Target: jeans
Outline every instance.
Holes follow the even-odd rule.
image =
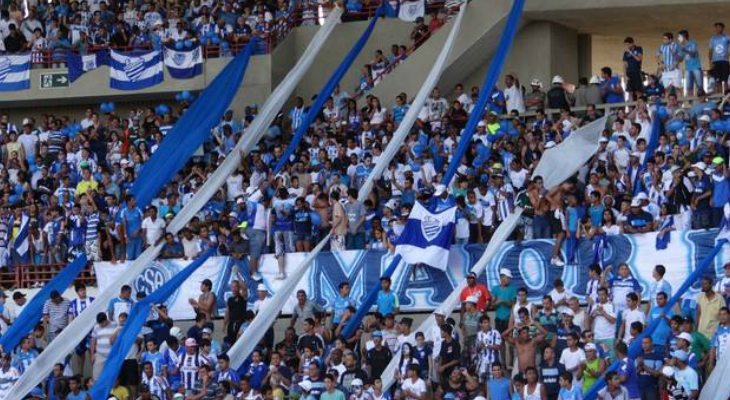
[[[142,251],[142,237],[132,238],[127,237],[126,248],[127,260],[134,260],[138,258]]]
[[[699,91],[703,86],[703,75],[702,70],[699,69],[695,70],[689,70],[685,71],[685,88],[687,89],[688,93],[692,93],[696,86]]]
[[[361,250],[365,248],[365,232],[359,232],[354,234],[348,233],[346,236],[346,250]]]
[[[544,215],[535,215],[533,219],[533,224],[532,228],[533,232],[533,239],[547,239],[551,237],[550,227],[548,217]]]
[[[692,229],[709,229],[712,225],[712,211],[709,207],[705,209],[700,209],[694,210],[692,217]]]

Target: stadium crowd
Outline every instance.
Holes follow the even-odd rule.
[[[279,261],[279,278],[283,278],[285,253],[308,250],[330,232],[329,249],[392,249],[416,201],[435,204],[436,210],[458,206],[455,244],[485,243],[516,205],[526,210],[514,239],[556,238],[552,264],[562,266],[572,262],[561,243],[617,234],[719,227],[730,195],[727,125],[730,103],[727,96],[729,37],[718,23],[710,44],[711,86],[703,88],[699,48],[686,31],[665,34],[656,60],[660,75],[644,76],[642,48],[627,37],[624,64],[625,89],[618,74],[608,68],[574,87],[555,75],[548,88],[535,78],[525,90],[517,76],[507,75],[499,88],[465,88],[458,84],[450,101],[435,88],[408,138],[367,200],[358,203],[356,194],[409,109],[409,94],[401,93],[388,108],[377,97],[367,96],[364,106],[338,87],[281,173],[271,173],[308,109],[302,98],[279,116],[255,151],[248,155],[222,188],[178,236],[165,232],[166,223],[188,204],[210,174],[232,150],[259,110],[251,104],[240,121],[227,111],[202,152],[162,190],[150,205],[141,210],[128,192],[141,169],[188,104],[183,101],[173,114],[138,108],[125,115],[88,109],[81,122],[49,114],[39,121],[0,115],[2,146],[0,237],[3,268],[22,268],[24,264],[64,263],[84,253],[92,260],[119,262],[136,259],[145,247],[164,239],[163,258],[192,258],[213,247],[222,255],[248,259],[253,279],[260,280],[258,267],[261,254],[274,253]],[[232,371],[224,351],[248,326],[268,294],[235,281],[220,334],[215,333],[215,299],[210,281],[202,283],[200,298],[189,301],[197,314],[194,326],[184,333],[160,305],[125,364],[113,394],[118,399],[281,399],[295,396],[306,400],[465,399],[577,400],[615,359],[621,367],[605,376],[609,386],[598,395],[602,399],[696,399],[701,384],[730,342],[730,264],[719,283],[704,277],[701,292],[665,315],[661,308],[673,293],[661,264],[654,268],[655,281],[643,289],[625,264],[605,269],[592,265],[584,305],[557,280],[555,290],[538,302],[529,301],[527,289],[512,286],[510,270],[501,271],[500,284],[487,289],[471,275],[459,317],[438,316],[438,329],[408,339],[414,320],[399,315],[398,299],[384,278],[375,315],[368,316],[352,339],[339,335],[356,308],[345,281],[328,311],[302,293],[283,340],[277,343],[272,330],[240,370]],[[131,289],[125,286],[106,314],[99,314],[91,337],[77,348],[75,360],[87,358],[94,368],[91,376],[79,377],[80,368],[70,360],[55,367],[52,375],[29,398],[83,400],[100,372],[133,303]],[[543,153],[600,116],[596,104],[623,102],[628,95],[637,103],[611,110],[598,152],[576,176],[549,192],[532,172]],[[44,308],[44,322],[16,349],[7,349],[0,358],[0,399],[45,346],[92,301],[79,283],[75,300],[54,292]],[[491,91],[491,101],[452,185],[443,185],[442,177],[481,89]],[[0,293],[0,332],[4,332],[25,304],[24,295]],[[627,345],[656,318],[660,328],[642,342],[642,356],[628,359]],[[382,373],[392,357],[400,357],[394,391],[384,389]],[[24,215],[29,218],[29,253],[21,253],[17,241]],[[656,149],[648,147],[654,119],[663,127]],[[682,96],[682,84],[698,98],[691,101]],[[69,9],[63,1],[49,11]],[[80,131],[67,130],[78,122]]]

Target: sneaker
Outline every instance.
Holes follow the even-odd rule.
[[[261,281],[262,279],[261,273],[257,272],[253,274],[252,273],[251,278],[256,281]]]
[[[284,273],[283,272],[279,272],[276,277],[275,279],[278,280],[284,280],[286,277]]]
[[[555,266],[559,266],[560,267],[565,266],[565,263],[559,258],[555,257],[551,259],[551,264]]]

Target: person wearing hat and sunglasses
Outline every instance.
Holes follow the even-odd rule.
[[[485,311],[486,308],[491,299],[490,292],[484,284],[478,282],[476,273],[470,272],[467,276],[467,285],[460,294],[460,300],[463,304],[468,298],[473,296],[477,299],[476,308],[480,311]],[[463,315],[463,308],[462,313]]]

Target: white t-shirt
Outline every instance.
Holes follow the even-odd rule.
[[[596,340],[603,340],[614,339],[616,330],[614,321],[614,323],[609,322],[603,315],[594,315],[593,322],[593,327],[594,335]],[[596,303],[592,308],[591,313],[600,306],[610,317],[615,318],[616,314],[612,303],[608,302],[605,304],[600,304]]]
[[[419,396],[421,396],[427,392],[426,385],[424,381],[419,378],[414,382],[410,378],[403,381],[401,388],[404,392],[408,391],[413,393]],[[405,395],[406,400],[418,400],[414,397]]]
[[[564,300],[567,302],[567,300],[575,295],[572,292],[566,289],[564,289],[562,293],[558,292],[555,288],[549,292],[549,294],[555,304],[557,304]],[[562,314],[566,312],[570,308],[566,305],[562,305],[557,308],[558,312]]]
[[[638,308],[633,310],[627,309],[623,311],[622,318],[625,322],[625,326],[624,335],[623,341],[628,345],[633,337],[630,333],[630,327],[632,323],[636,322],[640,322],[645,325],[645,314]]]
[[[233,175],[229,176],[226,180],[227,190],[227,201],[233,201],[239,196],[243,195],[243,176],[239,174],[237,175]]]
[[[579,348],[573,353],[570,348],[565,348],[562,352],[559,362],[564,365],[566,370],[570,370],[585,362],[586,360],[585,354],[584,350]],[[580,377],[576,377],[576,375],[574,372],[574,378],[573,383],[576,385]]]
[[[154,221],[149,216],[143,220],[142,227],[146,232],[145,239],[148,245],[154,245],[161,236],[162,236],[165,229],[165,223],[162,218],[157,217]]]

